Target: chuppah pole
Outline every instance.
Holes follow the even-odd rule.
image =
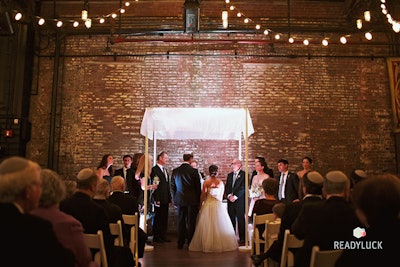
[[[248,170],[248,108],[246,108],[245,111],[245,135],[244,133],[245,141],[245,246],[241,246],[239,247],[239,251],[245,252],[249,252],[251,249],[251,244],[249,244],[248,229],[248,215],[247,217],[248,211],[248,184],[249,178],[248,180],[249,175]]]

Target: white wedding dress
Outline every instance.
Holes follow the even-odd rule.
[[[207,188],[207,196],[198,214],[197,223],[194,235],[189,246],[190,251],[216,252],[220,252],[236,250],[238,246],[237,243],[237,239],[230,219],[226,207],[222,205],[222,201],[224,190],[224,184],[221,180],[217,188]]]

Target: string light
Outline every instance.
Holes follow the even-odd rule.
[[[386,4],[386,0],[381,0],[381,4],[382,3],[380,6],[383,14],[386,15],[386,16],[388,23],[392,25],[392,30],[397,33],[399,33],[400,31],[400,22],[394,19],[388,10]]]
[[[123,14],[127,12],[126,8],[131,6],[131,2],[125,2],[124,5],[126,7],[121,7],[108,14],[97,17],[91,18],[89,18],[89,16],[87,8],[87,3],[86,1],[83,9],[80,14],[79,19],[83,21],[86,28],[91,28],[93,24],[93,21],[97,21],[101,24],[105,23],[106,19],[108,18],[112,18],[114,19],[118,17],[117,13]],[[67,22],[71,23],[73,27],[77,27],[81,24],[75,19],[48,19],[55,22],[57,27],[59,28],[63,27],[65,23],[63,22]],[[37,24],[40,26],[44,26],[42,25],[46,24],[46,19],[41,17],[37,17]],[[21,12],[14,11],[16,12],[14,18],[15,21],[19,21],[22,20],[23,16]],[[136,3],[140,0],[135,0]]]

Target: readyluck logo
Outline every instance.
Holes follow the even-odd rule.
[[[358,227],[354,229],[353,232],[353,236],[359,239],[359,238],[364,237],[366,236],[366,232],[364,228]]]
[[[383,241],[361,240],[357,240],[359,241],[334,241],[334,249],[342,249],[361,250],[379,250],[383,249]],[[353,236],[358,239],[362,238],[366,236],[366,231],[364,228],[358,227],[353,229]]]

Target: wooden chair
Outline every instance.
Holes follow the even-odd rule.
[[[99,251],[95,253],[94,260],[99,266],[104,267],[108,267],[107,256],[105,248],[103,234],[102,230],[98,230],[96,234],[90,234],[84,233],[84,238],[87,245],[90,249],[99,249]]]
[[[278,239],[278,235],[280,230],[280,226],[281,224],[280,220],[275,220],[277,221],[267,221],[266,224],[265,232],[264,232],[263,236],[265,240],[265,249],[263,250],[267,251],[274,241]]]
[[[293,253],[289,251],[289,248],[301,248],[303,245],[304,241],[302,240],[297,239],[294,234],[290,234],[290,230],[286,229],[284,233],[284,238],[282,250],[281,260],[280,267],[293,267],[294,265],[294,257]]]
[[[138,266],[138,235],[139,221],[139,217],[138,213],[133,214],[135,215],[129,215],[125,214],[121,215],[123,216],[124,223],[131,226],[130,233],[130,241],[129,246],[134,257],[135,262],[135,266]]]
[[[321,251],[319,250],[319,246],[313,246],[312,251],[310,265],[310,267],[334,267],[337,260],[340,256],[342,254],[343,250],[329,250]]]
[[[123,237],[122,227],[122,223],[121,220],[118,220],[117,223],[110,223],[109,225],[110,227],[110,231],[112,235],[117,236],[114,241],[114,245],[119,246],[124,246]]]
[[[261,238],[262,236],[263,238],[263,233],[260,233],[258,227],[256,226],[262,225],[267,226],[267,222],[271,222],[275,220],[275,215],[272,213],[268,214],[263,214],[261,215],[253,214],[253,230],[251,246],[251,250],[252,254],[256,254],[258,255],[266,251],[266,241]],[[264,247],[263,251],[261,251],[261,246],[263,243]]]

